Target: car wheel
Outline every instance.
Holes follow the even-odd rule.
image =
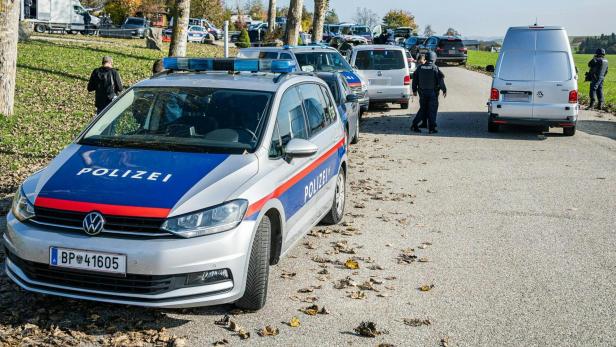
[[[499,131],[499,124],[494,123],[490,121],[488,123],[488,132],[493,133],[495,133]]]
[[[409,107],[409,103],[402,103],[400,104],[402,109],[408,109]]]
[[[572,126],[574,127],[567,127],[563,128],[563,132],[564,136],[574,136],[576,131],[576,126]]]
[[[235,306],[243,309],[252,310],[257,310],[263,308],[266,302],[268,285],[271,233],[271,222],[267,215],[263,217],[257,229],[251,250],[246,281],[246,286],[244,294],[242,298],[235,302]]]
[[[333,201],[330,210],[327,214],[322,220],[323,224],[329,225],[333,225],[337,224],[342,220],[344,213],[346,198],[346,175],[344,169],[340,168],[339,174],[337,175],[336,182],[335,192]]]
[[[47,27],[45,25],[41,24],[36,24],[34,28],[35,32],[39,33],[43,33],[47,31]]]

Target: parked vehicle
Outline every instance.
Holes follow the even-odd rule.
[[[565,136],[574,136],[576,129],[576,124],[579,111],[577,74],[566,30],[562,27],[532,26],[528,27],[512,27],[507,31],[496,67],[488,65],[488,71],[494,72],[489,104],[488,131],[497,132],[500,126],[506,124],[516,124],[547,127],[562,127]]]
[[[240,308],[254,310],[262,308],[266,302],[270,268],[318,223],[338,224],[344,216],[347,184],[347,149],[343,125],[327,83],[316,77],[290,73],[296,68],[291,61],[272,61],[266,73],[258,60],[245,61],[175,58],[163,58],[163,66],[170,72],[137,83],[119,97],[46,167],[27,178],[17,191],[2,238],[6,251],[5,274],[24,290],[74,299],[162,308],[177,308],[234,303]]]
[[[413,29],[409,27],[399,27],[394,29],[394,38],[402,38],[406,39],[412,36],[413,34]]]
[[[124,22],[120,28],[130,33],[134,37],[144,38],[146,33],[149,28],[148,20],[146,18],[138,17],[128,17]]]
[[[204,27],[196,25],[190,25],[188,28],[188,33],[187,38],[188,42],[204,43],[206,38],[207,32],[207,31]]]
[[[415,36],[411,36],[404,41],[404,47],[410,52],[412,56],[416,58],[419,52],[419,47],[424,44],[424,42],[428,39],[425,37]]]
[[[366,40],[368,44],[372,44],[373,42],[373,37],[372,30],[367,26],[360,25],[356,25],[352,27],[352,33],[354,36],[358,36],[362,37]]]
[[[295,61],[299,69],[305,72],[340,72],[346,79],[354,94],[358,96],[361,108],[360,113],[367,111],[369,104],[369,98],[367,94],[367,83],[338,51],[333,48],[319,45],[312,45],[308,46],[286,46],[281,48],[277,47],[253,47],[239,50],[237,57],[242,58],[279,59],[290,59]]]
[[[329,87],[336,103],[337,107],[345,128],[347,143],[356,144],[359,140],[359,124],[360,112],[359,99],[351,90],[344,76],[337,72],[320,72],[316,75],[325,81]]]
[[[364,79],[368,81],[368,94],[370,99],[370,103],[399,103],[403,109],[408,109],[411,92],[410,88],[411,78],[407,59],[404,48],[398,46],[384,45],[367,45],[354,47],[351,59],[351,64],[356,67],[358,72]]]
[[[435,52],[437,55],[437,63],[456,63],[466,65],[467,61],[467,48],[465,47],[462,38],[451,36],[432,36],[425,41],[425,43],[418,48],[420,53],[426,54],[430,52]]]
[[[335,36],[339,34],[340,32],[340,25],[334,24],[325,24],[324,27],[323,37],[323,41],[328,42]]]
[[[48,31],[79,32],[86,33],[84,17],[90,15],[90,25],[87,29],[97,29],[100,25],[100,18],[89,14],[84,8],[78,0],[33,0],[33,4],[30,8],[30,13],[24,13],[23,8],[23,2],[21,2],[22,10],[20,14],[20,19],[32,23],[35,32],[42,33]]]

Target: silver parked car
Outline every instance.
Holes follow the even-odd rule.
[[[362,77],[368,81],[368,95],[371,103],[384,102],[400,104],[403,109],[408,109],[411,92],[410,87],[411,79],[408,62],[404,48],[398,46],[384,45],[366,45],[354,47],[351,57],[351,63]]]
[[[577,74],[567,34],[563,27],[555,27],[532,26],[530,27],[513,27],[508,30],[496,66],[487,66],[488,71],[494,72],[489,107],[488,131],[497,132],[501,124],[516,124],[549,127],[562,127],[565,135],[570,136],[574,135],[579,111]]]
[[[231,60],[164,58],[164,67],[172,72],[136,84],[117,99],[45,168],[26,179],[16,193],[3,238],[7,256],[6,273],[19,286],[29,291],[78,299],[154,307],[190,307],[234,302],[241,308],[258,309],[265,305],[270,264],[274,264],[317,223],[336,224],[343,218],[345,204],[347,161],[344,127],[327,83],[317,77],[291,74],[294,64],[290,61],[269,61],[272,73],[250,73],[262,70],[260,60]]]

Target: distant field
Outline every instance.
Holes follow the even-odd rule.
[[[585,74],[589,69],[587,64],[593,56],[589,54],[574,54],[574,60],[579,72],[579,81],[578,85],[582,103],[588,103],[589,87],[589,83],[583,81]],[[468,62],[468,66],[474,69],[483,69],[485,72],[485,67],[490,64],[495,65],[498,57],[498,53],[485,52],[481,51],[469,51]],[[612,110],[616,110],[616,65],[614,65],[611,72],[608,73],[606,81],[604,85],[604,90],[607,106]],[[616,55],[608,55],[607,58],[612,64],[616,64]]]

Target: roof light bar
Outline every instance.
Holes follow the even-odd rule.
[[[294,61],[290,60],[247,59],[223,58],[195,58],[173,57],[163,58],[163,64],[164,68],[169,70],[192,71],[216,71],[239,72],[261,72],[284,73],[289,73],[295,71],[296,65]]]

